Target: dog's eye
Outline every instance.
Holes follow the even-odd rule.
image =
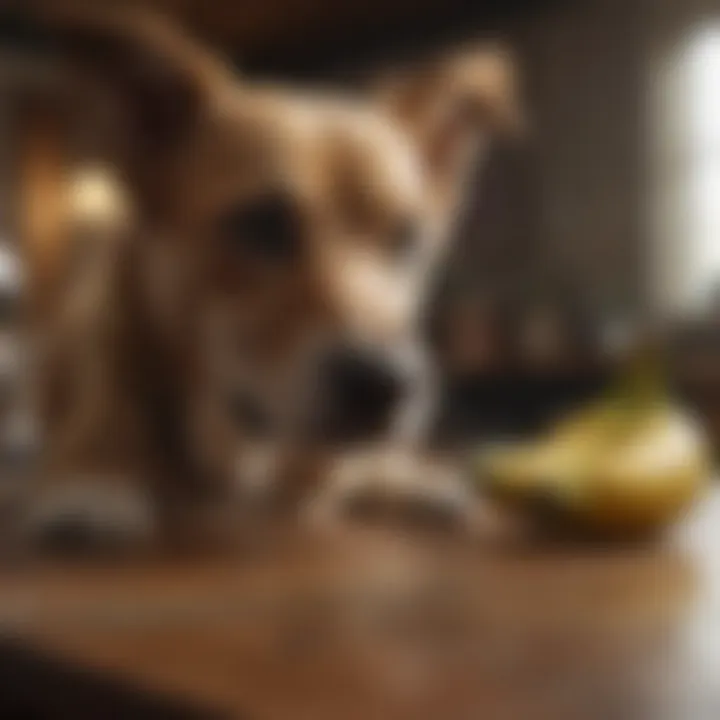
[[[296,255],[299,244],[299,222],[295,207],[289,198],[279,193],[266,196],[249,204],[232,208],[226,215],[221,218],[219,231],[223,243],[235,251],[240,250],[268,260],[288,260]]]
[[[404,261],[410,258],[414,252],[418,244],[419,236],[419,229],[416,222],[406,219],[399,223],[395,229],[391,238],[390,251],[393,258],[399,261]]]

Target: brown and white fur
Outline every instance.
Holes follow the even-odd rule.
[[[517,122],[511,63],[498,48],[486,48],[433,62],[410,73],[399,72],[356,98],[304,93],[236,78],[222,62],[162,19],[122,13],[115,18],[55,18],[78,67],[121,98],[132,130],[121,170],[134,204],[132,229],[88,260],[42,320],[48,338],[43,358],[42,415],[45,432],[44,461],[33,499],[31,529],[41,535],[73,531],[129,537],[149,532],[208,499],[224,498],[240,482],[264,472],[282,496],[331,513],[353,492],[373,481],[390,489],[394,475],[420,483],[429,468],[411,459],[432,403],[432,373],[418,332],[428,285],[444,255],[467,170],[491,135]],[[354,428],[357,398],[372,405],[362,428]],[[313,488],[302,486],[300,467],[311,458]],[[389,460],[388,447],[406,447],[402,463]],[[248,417],[229,411],[238,397]],[[366,439],[374,450],[344,441]],[[255,426],[252,414],[262,415],[262,433]],[[349,449],[363,447],[363,459]]]

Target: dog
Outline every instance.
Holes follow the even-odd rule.
[[[41,317],[40,404],[45,449],[32,495],[29,527],[34,536],[57,541],[74,538],[91,543],[148,538],[208,503],[224,503],[243,484],[274,488],[272,496],[307,518],[336,517],[349,498],[369,487],[389,495],[442,486],[439,469],[416,458],[433,404],[433,369],[422,341],[420,323],[433,279],[447,251],[466,176],[495,134],[517,128],[520,118],[512,60],[497,46],[477,48],[389,74],[352,94],[305,92],[245,79],[163,17],[128,12],[48,16],[77,71],[121,100],[130,139],[117,164],[133,210],[127,233],[92,250]]]

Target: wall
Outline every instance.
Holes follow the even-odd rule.
[[[623,305],[636,302],[643,289],[645,268],[641,251],[644,228],[644,203],[643,175],[646,132],[643,69],[643,20],[639,2],[632,0],[590,0],[578,3],[567,3],[533,20],[520,30],[518,40],[525,73],[534,144],[540,212],[537,219],[537,242],[547,263],[576,280],[596,301]]]

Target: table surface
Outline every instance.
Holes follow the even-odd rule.
[[[140,559],[118,563],[24,563],[4,569],[0,586],[0,625],[19,643],[69,667],[84,669],[201,710],[200,716],[293,719],[519,719],[634,718],[707,720],[720,717],[720,492],[712,492],[667,538],[635,547],[570,546],[507,538],[469,542],[460,538],[356,527],[318,538],[293,530],[275,531],[222,552]]]

